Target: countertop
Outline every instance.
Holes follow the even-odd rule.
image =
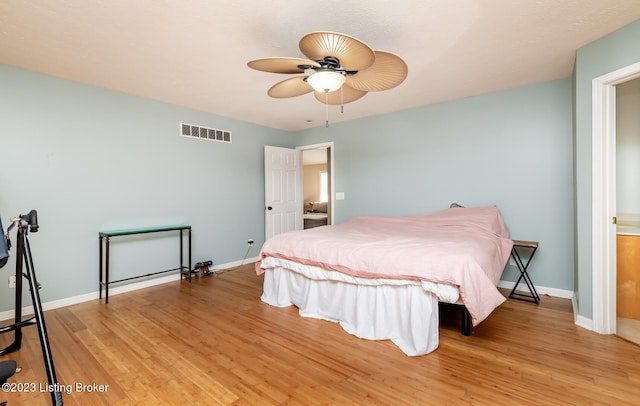
[[[304,213],[303,215],[303,219],[310,219],[314,220],[319,219],[324,219],[328,218],[328,213]]]
[[[625,235],[640,236],[640,215],[636,214],[619,214],[617,217],[617,224],[616,233],[619,235]]]
[[[616,233],[618,235],[623,235],[640,236],[640,226],[634,226],[622,225],[618,224],[617,226]]]

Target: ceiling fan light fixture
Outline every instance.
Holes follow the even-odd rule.
[[[346,79],[344,75],[340,73],[333,71],[318,71],[306,78],[307,83],[317,92],[332,92],[339,89],[344,84]]]

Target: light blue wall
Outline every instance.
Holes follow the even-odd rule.
[[[576,78],[575,101],[576,105],[575,146],[576,198],[576,270],[578,278],[577,290],[578,294],[579,314],[588,319],[592,319],[593,313],[592,288],[593,284],[591,260],[593,250],[591,242],[592,234],[591,218],[592,214],[591,196],[592,172],[592,80],[598,77],[621,68],[640,62],[640,21],[636,21],[606,36],[583,47],[577,51],[576,64]]]
[[[514,239],[539,241],[540,247],[530,269],[535,285],[573,291],[574,285],[572,130],[572,80],[561,80],[369,118],[339,123],[298,133],[298,145],[312,144],[333,141],[335,164],[335,192],[345,192],[345,200],[336,202],[336,221],[340,222],[353,215],[366,214],[401,215],[434,211],[446,208],[453,202],[469,206],[498,205]],[[509,266],[503,279],[515,281],[517,270]]]
[[[335,203],[336,222],[358,214],[402,215],[439,210],[454,202],[470,206],[497,205],[501,210],[514,238],[540,241],[540,248],[530,268],[536,285],[576,291],[574,237],[574,185],[573,153],[580,154],[580,147],[573,148],[574,118],[581,123],[579,104],[572,99],[580,96],[580,75],[572,78],[342,123],[291,134],[230,119],[53,78],[0,65],[0,116],[3,122],[0,137],[0,208],[3,219],[36,207],[40,212],[41,231],[31,236],[38,274],[45,288],[41,293],[46,301],[97,291],[97,231],[105,228],[163,223],[187,222],[194,226],[194,260],[213,258],[218,264],[242,259],[248,238],[254,238],[259,249],[264,235],[263,198],[263,145],[290,146],[334,142],[336,192],[344,192],[346,199]],[[157,270],[158,264],[175,260],[175,242],[170,237],[119,245],[114,260],[118,269]],[[232,145],[187,139],[177,136],[180,121],[233,131]],[[6,283],[0,283],[0,311],[14,307]],[[509,265],[503,279],[516,281],[517,271]],[[0,271],[2,280],[6,280],[13,262]]]
[[[249,256],[256,256],[264,238],[264,188],[263,145],[292,146],[292,134],[218,116],[67,81],[7,66],[0,65],[0,213],[6,228],[10,217],[36,209],[39,213],[40,231],[29,236],[44,302],[94,292],[98,289],[98,230],[160,224],[188,223],[193,226],[193,261],[212,259],[218,264],[237,261],[244,257],[249,237],[257,242]],[[167,234],[128,243],[112,243],[114,277],[125,277],[129,269],[141,274],[178,265],[178,239]],[[233,142],[229,144],[178,137],[180,121],[233,131]],[[15,247],[10,261],[0,272],[0,311],[13,309],[13,292],[8,290],[7,277],[14,272]]]

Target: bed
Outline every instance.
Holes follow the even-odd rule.
[[[311,317],[338,322],[345,331],[358,337],[374,340],[390,340],[409,356],[425,355],[438,347],[439,302],[464,305],[473,327],[485,319],[506,299],[496,288],[514,243],[509,239],[509,231],[498,208],[493,206],[476,208],[455,207],[432,213],[410,216],[356,216],[340,224],[284,233],[271,237],[262,247],[256,267],[257,275],[264,274],[262,301],[273,306],[281,307],[295,305],[303,317]]]

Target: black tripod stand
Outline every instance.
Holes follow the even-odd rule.
[[[14,340],[10,345],[0,351],[1,356],[19,350],[21,346],[22,334],[22,328],[31,325],[36,324],[38,331],[48,380],[49,388],[54,388],[50,392],[53,405],[63,405],[62,395],[59,389],[60,385],[57,382],[52,356],[48,339],[42,307],[39,295],[39,285],[36,278],[29,242],[27,236],[29,231],[38,232],[37,212],[32,210],[26,215],[21,215],[12,219],[12,223],[7,230],[7,244],[10,249],[9,233],[15,226],[17,230],[16,282],[15,309],[15,323],[11,325],[0,328],[0,334],[14,331]],[[35,316],[22,321],[22,276],[28,280]],[[23,267],[27,269],[23,274]]]

